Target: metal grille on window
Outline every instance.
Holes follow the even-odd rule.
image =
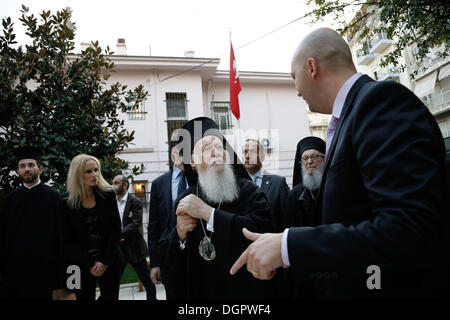
[[[177,129],[182,127],[187,121],[187,104],[186,93],[167,92],[166,95],[167,121],[167,125],[168,137],[170,141],[173,131]],[[171,169],[173,165],[170,153],[170,148],[171,144],[169,140],[168,145],[168,152],[169,166]]]
[[[128,111],[129,116],[129,120],[145,120],[145,114],[148,112],[145,112],[145,107],[146,99],[144,99],[139,103],[135,103],[134,101],[129,103],[129,106],[131,106],[134,108],[130,111]]]
[[[212,103],[211,101],[211,106],[213,119],[218,125],[220,130],[223,131],[228,130],[232,128],[231,113],[229,107],[229,102],[227,102],[213,101]]]
[[[188,122],[188,120],[167,120],[167,124],[168,138],[169,139],[168,146],[168,152],[169,166],[172,170],[173,164],[171,157],[170,150],[172,144],[170,140],[171,137],[174,130],[181,128],[184,124]]]
[[[182,120],[187,119],[186,111],[187,101],[186,97],[186,93],[171,93],[167,92],[166,95],[167,118],[169,120]]]

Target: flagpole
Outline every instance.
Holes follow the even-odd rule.
[[[236,118],[237,124],[237,135],[234,135],[238,137],[237,138],[236,151],[237,149],[239,153],[236,154],[241,154],[242,152],[242,147],[241,134],[240,121],[241,120]],[[231,29],[229,29],[229,34],[230,44],[232,43],[231,36]],[[231,73],[231,70],[230,71]]]

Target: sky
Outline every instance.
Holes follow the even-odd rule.
[[[36,16],[44,10],[49,10],[53,13],[68,6],[72,8],[72,21],[76,25],[75,52],[80,52],[80,43],[98,40],[103,49],[108,45],[115,52],[118,38],[125,38],[128,55],[144,55],[182,57],[187,50],[195,50],[195,57],[206,58],[221,58],[219,70],[229,70],[229,41],[231,32],[238,70],[249,71],[290,72],[290,62],[293,52],[304,36],[314,29],[325,26],[334,27],[329,21],[312,25],[303,19],[244,47],[240,47],[304,15],[308,10],[304,0],[159,0],[46,0],[0,0],[0,18],[11,17],[15,23],[14,29],[19,43],[24,43],[28,38],[19,20],[21,5],[26,5]]]

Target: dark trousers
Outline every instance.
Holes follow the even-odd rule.
[[[148,267],[147,262],[145,258],[137,262],[133,262],[130,257],[127,249],[126,244],[121,244],[121,248],[123,255],[125,259],[125,263],[124,263],[121,271],[121,275],[122,275],[128,262],[132,266],[138,276],[139,279],[143,285],[146,291],[147,300],[156,300],[156,288],[151,280],[150,275],[150,271]]]
[[[96,277],[87,272],[83,270],[81,273],[81,290],[75,290],[77,300],[95,300],[96,291],[96,287],[97,281],[99,286],[100,292],[100,296],[98,300],[108,301],[115,300],[119,299],[120,282],[121,272],[121,268],[122,260],[118,258],[115,263],[109,266],[108,267],[101,277]]]
[[[173,300],[177,300],[176,294],[174,288],[172,287],[176,285],[177,284],[173,284],[168,281],[167,277],[165,277],[166,272],[163,270],[161,270],[161,279],[165,289],[166,296],[166,300],[173,301]]]

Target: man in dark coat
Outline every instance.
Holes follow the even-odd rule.
[[[316,297],[324,299],[375,298],[403,298],[438,297],[448,289],[448,267],[443,260],[448,254],[445,239],[444,217],[448,212],[444,203],[445,180],[444,163],[444,143],[437,123],[423,103],[409,90],[400,84],[390,81],[376,81],[356,71],[348,45],[338,33],[331,29],[321,28],[307,35],[296,50],[291,67],[298,95],[304,98],[312,111],[332,114],[327,136],[326,162],[318,203],[317,227],[304,227],[290,228],[279,234],[246,234],[254,241],[231,269],[235,273],[245,262],[249,271],[257,272],[260,279],[267,279],[278,266],[290,267],[297,278],[309,274],[318,279]]]
[[[172,209],[178,196],[186,190],[188,185],[184,173],[184,168],[182,156],[175,144],[171,142],[171,155],[173,164],[173,168],[168,172],[155,179],[152,183],[150,199],[150,208],[148,226],[148,245],[151,267],[151,278],[154,284],[158,284],[162,283],[165,287],[166,299],[171,300],[176,299],[165,274],[161,270],[160,266],[161,254],[158,249],[158,242],[168,226],[169,216],[174,213]],[[177,139],[175,130],[172,138]]]
[[[318,137],[310,136],[302,139],[297,145],[297,149],[295,157],[293,173],[293,189],[290,191],[285,212],[285,227],[307,226],[311,226],[313,223],[312,219],[317,206],[317,202],[322,178],[325,165],[324,159],[326,146],[324,141]]]
[[[141,201],[132,195],[128,193],[129,183],[127,178],[122,175],[116,175],[113,180],[113,185],[115,188],[119,213],[121,220],[122,229],[120,242],[120,246],[125,259],[122,270],[122,275],[128,262],[131,265],[137,274],[139,279],[145,288],[146,292],[147,300],[156,300],[156,288],[150,278],[150,273],[146,259],[148,255],[147,250],[147,245],[143,237],[143,229],[142,224],[143,214],[143,210]]]
[[[244,166],[255,184],[264,192],[271,210],[271,220],[274,232],[281,232],[284,227],[284,223],[287,207],[288,196],[290,191],[285,178],[281,176],[270,173],[263,168],[263,164],[266,154],[264,146],[257,139],[247,139],[243,147],[243,156]],[[289,283],[287,279],[288,273],[286,269],[286,272],[278,272],[275,277],[266,283],[267,290],[272,292],[270,299],[284,300],[289,298],[289,293],[285,288]]]
[[[304,138],[298,142],[295,158],[293,172],[293,189],[290,191],[284,213],[284,228],[294,227],[309,226],[313,226],[313,219],[317,205],[319,191],[324,169],[325,142],[321,139],[313,136],[309,136]],[[293,276],[291,268],[281,270],[284,275],[284,282],[281,291],[289,300],[308,299],[313,298],[312,289],[312,281],[306,276],[302,278]]]
[[[262,164],[265,158],[265,150],[258,140],[251,139],[247,139],[244,145],[243,152],[244,165],[250,176],[256,185],[262,189],[266,196],[272,212],[271,219],[275,232],[281,232],[283,229],[283,220],[284,210],[289,192],[290,191],[286,181],[285,177],[270,173],[264,169]]]
[[[6,197],[0,216],[0,299],[15,300],[52,300],[52,291],[61,288],[59,277],[61,258],[60,209],[60,197],[58,192],[40,181],[40,176],[42,169],[40,162],[40,152],[34,147],[22,147],[17,150],[18,167],[17,172],[22,181],[22,185],[13,191]]]
[[[169,273],[170,280],[176,283],[176,299],[245,299],[262,298],[268,295],[262,284],[245,272],[241,272],[235,277],[230,277],[229,268],[241,251],[247,247],[249,243],[241,234],[242,227],[255,231],[271,231],[270,210],[262,190],[252,183],[245,169],[231,148],[227,146],[228,156],[224,149],[225,141],[213,120],[201,117],[191,120],[183,126],[182,140],[185,170],[190,188],[177,199],[175,206],[176,214],[170,216],[168,232],[161,238],[161,245],[166,253],[164,264]],[[227,164],[227,159],[233,163],[233,165]]]

